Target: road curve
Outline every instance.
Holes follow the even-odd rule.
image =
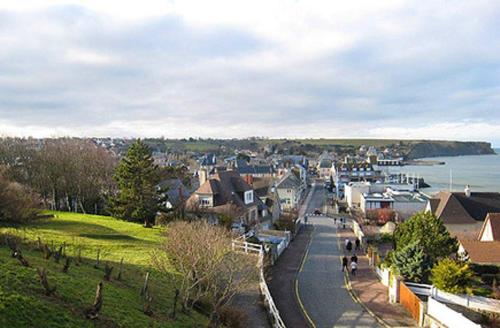
[[[353,300],[346,288],[340,260],[341,251],[336,228],[331,218],[310,216],[308,221],[314,228],[311,242],[302,266],[297,277],[299,299],[313,326],[318,328],[345,327],[379,327],[375,319],[368,314],[361,306]],[[322,208],[324,201],[324,189],[320,186],[315,186],[307,213],[313,212],[315,208]]]

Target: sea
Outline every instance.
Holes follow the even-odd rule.
[[[470,185],[472,191],[491,192],[500,192],[500,154],[500,148],[494,151],[498,154],[488,155],[474,155],[464,156],[424,158],[420,160],[438,161],[446,163],[444,165],[418,166],[411,165],[400,167],[385,167],[384,170],[389,170],[390,173],[406,173],[424,178],[424,181],[432,187],[420,190],[427,194],[432,195],[440,191],[445,190],[449,191],[451,186],[451,191],[463,191],[466,185]]]

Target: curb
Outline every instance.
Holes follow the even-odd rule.
[[[298,277],[303,268],[304,265],[313,239],[313,235],[315,228],[313,225],[313,230],[311,233],[311,237],[305,250],[298,270],[297,271],[295,275],[294,285],[295,293],[295,297],[298,304],[301,310],[302,314],[308,323],[311,327],[316,328],[316,326],[311,318],[307,312],[301,300],[299,292],[299,288]]]

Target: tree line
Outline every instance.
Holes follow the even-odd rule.
[[[76,211],[86,213],[104,213],[107,198],[112,194],[115,187],[113,175],[118,160],[114,154],[86,139],[69,138],[47,139],[35,139],[5,138],[0,141],[0,164],[4,169],[4,176],[8,179],[26,186],[39,195],[42,206],[48,209],[57,210]]]

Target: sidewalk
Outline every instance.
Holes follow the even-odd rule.
[[[355,277],[349,274],[349,278],[352,289],[355,294],[364,305],[367,308],[380,320],[384,323],[386,327],[417,327],[416,323],[404,307],[400,304],[389,304],[388,288],[380,282],[373,268],[368,265],[368,259],[362,251],[355,251],[358,258],[358,269]],[[341,240],[348,238],[354,243],[355,236],[351,229],[339,229],[338,234]],[[352,253],[347,255],[350,264]],[[345,254],[346,252],[343,243],[342,246]]]
[[[295,279],[301,264],[303,256],[310,239],[312,231],[312,226],[303,227],[303,228],[291,243],[278,260],[270,269],[270,277],[267,279],[269,288],[277,307],[284,322],[287,327],[295,327],[300,328],[309,326],[296,299],[295,290]]]

